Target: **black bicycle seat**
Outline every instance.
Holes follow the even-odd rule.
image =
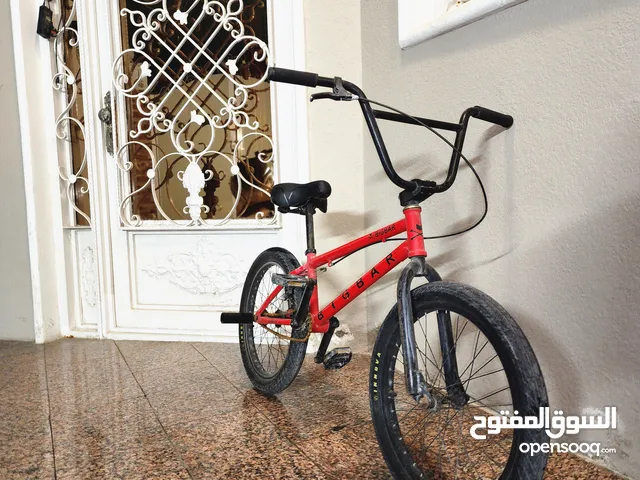
[[[271,191],[271,200],[276,206],[288,209],[304,206],[310,201],[326,200],[331,195],[331,187],[329,183],[323,180],[319,180],[304,184],[290,183],[283,183],[274,185]],[[324,202],[313,202],[324,212],[326,212],[326,201]],[[324,208],[320,207],[324,204]]]

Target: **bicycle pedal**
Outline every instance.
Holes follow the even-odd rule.
[[[349,363],[352,358],[352,353],[350,347],[343,347],[341,348],[336,348],[327,353],[324,358],[323,363],[326,370],[334,370],[339,369],[343,367]]]
[[[304,276],[298,275],[273,273],[271,279],[274,284],[287,287],[300,288],[306,287],[307,285],[312,283],[314,280]]]

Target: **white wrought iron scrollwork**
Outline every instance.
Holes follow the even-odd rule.
[[[60,15],[65,19],[64,26],[60,28],[54,39],[54,51],[56,58],[56,72],[52,80],[53,88],[65,95],[65,106],[56,119],[56,137],[69,145],[70,159],[67,167],[59,166],[59,175],[64,184],[64,191],[70,207],[91,226],[90,212],[82,209],[78,203],[78,195],[87,195],[90,189],[87,174],[87,151],[84,143],[85,135],[83,119],[74,117],[73,112],[78,106],[80,67],[74,72],[67,63],[68,57],[79,48],[79,38],[77,29],[72,26],[76,18],[76,5],[74,0],[65,0],[61,5]],[[74,152],[73,147],[82,144],[81,152]],[[74,129],[82,138],[74,137]]]
[[[143,193],[152,197],[159,218],[183,226],[222,225],[239,216],[237,211],[244,189],[254,189],[268,196],[269,191],[252,177],[252,169],[241,164],[250,148],[258,139],[262,147],[253,160],[271,172],[274,159],[274,150],[272,141],[255,117],[247,113],[249,105],[257,100],[252,90],[266,79],[269,50],[266,43],[258,37],[246,34],[241,16],[244,6],[243,0],[195,0],[182,11],[181,2],[168,7],[168,0],[130,0],[119,13],[128,20],[129,47],[123,50],[113,63],[114,88],[128,100],[130,128],[127,141],[115,151],[116,166],[130,176],[137,165],[145,165],[146,177],[142,182],[123,182],[124,189],[120,205],[120,215],[123,226],[140,227],[145,219],[132,208],[134,200]],[[226,214],[214,220],[202,217],[211,211],[201,195],[207,182],[225,179],[227,170],[230,174],[230,189],[233,201]],[[176,176],[186,191],[185,204],[176,206],[174,200],[161,202],[159,189],[173,173],[168,171],[176,165],[182,165]],[[158,134],[169,135],[172,152],[165,145],[151,144],[148,139]],[[264,64],[258,76],[237,74],[247,71],[247,64]],[[253,217],[266,223],[275,223],[275,213],[268,218],[260,210]],[[234,129],[234,141],[227,143],[225,129]],[[204,24],[211,25],[212,31],[204,36],[200,33]],[[221,45],[220,51],[212,55],[212,45]],[[225,142],[216,141],[220,134],[225,134]],[[222,92],[219,87],[224,82],[228,92]],[[228,164],[214,167],[215,160]]]

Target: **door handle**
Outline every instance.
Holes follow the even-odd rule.
[[[114,155],[113,134],[113,118],[111,106],[111,93],[110,91],[106,93],[104,100],[104,107],[100,109],[98,113],[98,117],[103,124],[104,128],[105,146],[108,153],[112,156]]]

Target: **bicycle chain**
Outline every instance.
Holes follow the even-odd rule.
[[[296,338],[284,335],[262,324],[259,324],[260,326],[277,337],[284,340],[296,342],[300,342],[300,343],[308,341],[312,332],[311,331],[311,315],[308,315],[306,320],[305,325],[308,329],[307,334],[304,338]]]

